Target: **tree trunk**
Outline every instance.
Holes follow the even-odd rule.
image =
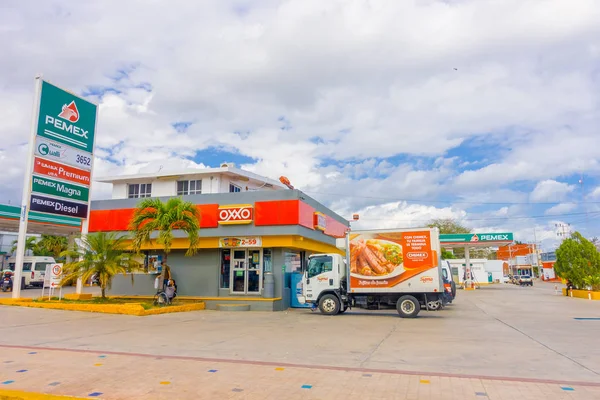
[[[102,299],[106,299],[106,292],[105,294],[106,289],[105,286],[102,286],[101,289],[101,295]]]

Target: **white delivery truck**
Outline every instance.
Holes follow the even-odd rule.
[[[390,308],[395,307],[402,318],[413,318],[417,316],[422,307],[426,309],[440,309],[447,300],[442,273],[439,234],[438,228],[413,228],[405,229],[349,232],[346,238],[346,257],[336,254],[315,254],[310,256],[307,267],[304,272],[302,294],[299,298],[300,303],[309,303],[319,308],[322,313],[329,315],[340,314],[353,307],[371,309]]]

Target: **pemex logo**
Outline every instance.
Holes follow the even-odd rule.
[[[64,105],[63,104],[61,113],[58,114],[58,117],[65,119],[73,123],[77,122],[79,119],[79,112],[76,105],[74,101],[70,101],[72,102],[68,105]]]
[[[477,235],[473,235],[471,239],[471,242],[477,242],[479,241],[479,237]]]

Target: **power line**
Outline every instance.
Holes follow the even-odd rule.
[[[344,194],[338,193],[330,193],[311,191],[305,191],[305,193],[327,196],[332,196],[344,198],[354,198],[376,200],[396,201],[405,202],[418,203],[447,204],[451,203],[458,204],[491,205],[555,205],[565,203],[565,201],[549,202],[495,202],[473,201],[449,200],[437,200],[396,198],[392,197],[366,196]],[[589,201],[587,202],[577,202],[580,204],[600,204],[600,201]]]

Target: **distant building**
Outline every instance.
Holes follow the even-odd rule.
[[[535,244],[514,244],[510,245],[499,247],[497,254],[497,259],[507,261],[509,265],[509,271],[511,274],[518,275],[533,274],[533,267],[540,267],[540,261],[538,256],[537,247]]]

